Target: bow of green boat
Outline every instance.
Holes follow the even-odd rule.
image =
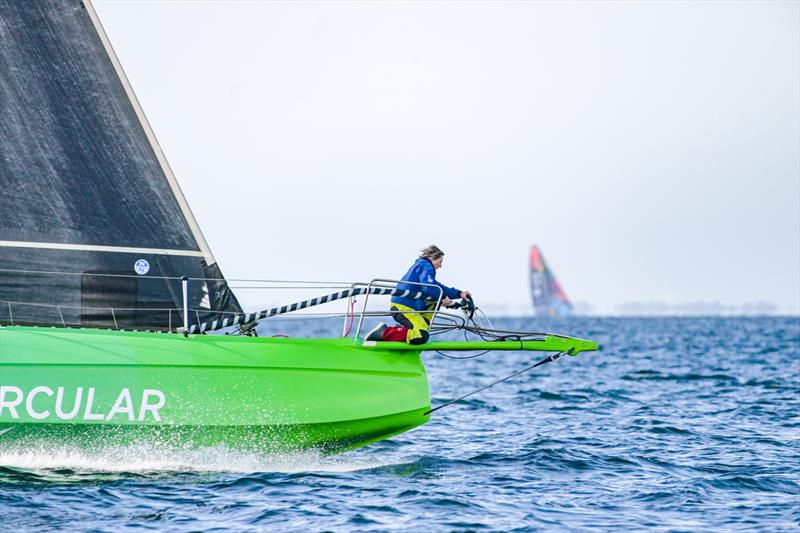
[[[599,348],[595,342],[551,335],[523,341],[434,341],[418,346],[389,342],[354,343],[351,339],[276,338],[220,335],[185,335],[111,330],[13,326],[0,328],[0,443],[51,440],[83,446],[116,445],[143,441],[181,447],[220,445],[256,451],[282,451],[313,446],[332,452],[357,447],[412,429],[429,420],[430,396],[427,375],[419,353],[430,350],[526,350],[576,353]]]

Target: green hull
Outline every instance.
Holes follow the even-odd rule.
[[[281,452],[313,447],[333,452],[358,447],[417,427],[429,420],[430,396],[426,372],[419,353],[424,350],[517,350],[578,352],[598,349],[596,342],[553,336],[528,341],[488,342],[441,341],[413,347],[404,343],[366,343],[359,345],[348,339],[302,339],[196,335],[13,326],[0,328],[0,447],[12,442],[27,447],[42,442],[88,447],[142,443],[180,448],[223,445],[236,449],[263,452]]]
[[[12,441],[29,444],[42,440],[85,446],[147,442],[179,447],[226,445],[238,449],[277,452],[314,446],[332,451],[356,447],[405,431],[427,422],[430,399],[427,376],[418,351],[399,351],[362,348],[345,339],[296,339],[229,336],[184,336],[155,333],[50,328],[2,327],[0,333],[0,445]]]

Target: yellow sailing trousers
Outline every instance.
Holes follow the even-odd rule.
[[[428,341],[429,335],[429,330],[435,304],[436,303],[432,303],[427,306],[425,311],[418,311],[408,306],[396,303],[391,304],[392,317],[400,324],[408,329],[406,338],[406,342],[410,344],[422,344]]]

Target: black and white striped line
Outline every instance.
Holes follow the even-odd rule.
[[[213,331],[237,325],[241,325],[274,316],[284,314],[346,298],[365,294],[378,295],[387,295],[403,297],[414,299],[424,299],[428,297],[423,293],[409,290],[401,290],[394,288],[386,288],[373,287],[369,288],[353,288],[295,303],[251,313],[243,314],[189,326],[188,333],[192,334]]]

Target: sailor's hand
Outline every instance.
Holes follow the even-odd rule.
[[[441,302],[441,306],[445,307],[449,306],[452,302],[449,298],[445,296],[442,300]]]
[[[472,296],[470,292],[468,291],[463,291],[460,293],[460,297],[463,299],[472,299]]]

